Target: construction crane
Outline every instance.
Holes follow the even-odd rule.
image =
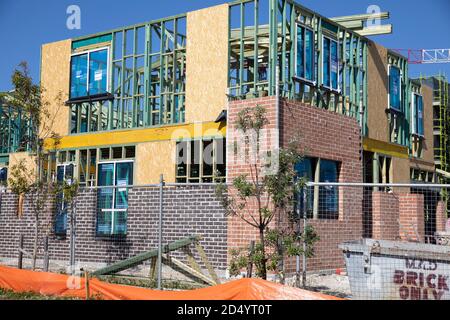
[[[450,63],[450,48],[448,49],[394,49],[394,51],[406,56],[408,59],[409,64],[433,64],[446,63]]]

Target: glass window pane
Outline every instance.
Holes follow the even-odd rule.
[[[306,29],[305,36],[305,50],[306,54],[305,65],[305,78],[308,80],[314,80],[314,35],[313,31]]]
[[[331,41],[331,80],[332,88],[336,90],[338,89],[338,74],[339,70],[338,53],[338,45],[336,41]]]
[[[58,166],[57,169],[57,182],[62,183],[64,180],[64,166]]]
[[[191,142],[190,155],[190,177],[197,178],[200,176],[200,141],[193,141]]]
[[[116,211],[115,210],[113,220],[114,218],[114,227],[113,234],[116,235],[125,235],[127,232],[127,211]]]
[[[225,177],[226,175],[226,140],[224,139],[217,139],[216,142],[216,153],[215,157],[216,165],[216,173],[215,173],[217,177]]]
[[[323,187],[320,187],[319,198],[319,214],[321,218],[328,219],[333,219],[337,218],[338,210],[338,191],[337,187],[333,186],[327,186]],[[320,182],[331,183],[338,182],[338,165],[336,162],[325,160],[321,160],[320,165]]]
[[[87,68],[88,60],[88,54],[82,54],[84,55],[73,56],[71,60],[71,88],[70,97],[75,98],[87,96],[87,78],[88,72]]]
[[[389,83],[390,101],[390,107],[395,110],[399,112],[401,112],[400,98],[401,96],[401,76],[400,69],[394,66],[391,66],[390,69]]]
[[[297,177],[305,178],[308,181],[313,181],[312,159],[306,158],[299,162],[295,166],[295,170],[297,174]],[[296,196],[296,202],[295,211],[300,210],[300,213],[304,211],[305,201],[307,202],[307,209],[310,214],[313,209],[312,193],[309,194],[305,200],[300,192],[298,192]],[[299,208],[296,206],[299,205]]]
[[[177,143],[176,149],[176,153],[177,159],[176,157],[177,172],[177,176],[180,177],[186,177],[187,175],[187,161],[188,157],[187,152],[187,142],[179,142],[181,143]]]
[[[92,95],[99,94],[107,92],[107,86],[108,54],[108,50],[106,49],[104,50],[96,51],[90,53],[89,68],[89,94]]]
[[[212,176],[213,174],[213,155],[214,157],[213,150],[213,140],[206,140],[204,141],[203,142],[203,176]]]
[[[301,78],[305,78],[304,65],[304,47],[305,43],[304,32],[304,28],[299,26],[297,30],[297,76]]]
[[[100,236],[107,236],[111,235],[112,223],[112,212],[99,210],[99,212],[97,218],[97,235]]]
[[[330,44],[330,40],[327,38],[323,38],[323,85],[327,87],[331,87],[330,72],[330,49],[331,51]]]
[[[114,181],[113,182],[114,172],[114,164],[110,163],[106,164],[99,164],[99,170],[98,185],[101,186],[112,186]]]
[[[423,102],[423,97],[419,95],[417,95],[417,133],[422,136],[424,136],[424,127]]]

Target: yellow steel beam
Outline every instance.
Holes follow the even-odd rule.
[[[111,131],[73,135],[63,137],[59,142],[58,149],[70,149],[85,148],[114,145],[119,145],[134,144],[146,142],[171,140],[192,139],[204,137],[213,137],[220,136],[224,137],[226,134],[226,128],[223,124],[211,122],[199,123],[179,125],[167,126],[153,128],[133,129]],[[47,139],[44,144],[45,151],[54,149],[55,141],[52,139]]]
[[[363,143],[363,147],[365,151],[374,152],[395,157],[400,158],[408,159],[409,155],[408,148],[403,146],[393,144],[377,140],[366,138],[364,138]]]

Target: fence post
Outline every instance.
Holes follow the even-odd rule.
[[[19,238],[19,246],[18,265],[18,269],[22,269],[23,267],[23,250],[24,240],[24,236],[22,233]]]
[[[43,265],[44,272],[48,272],[49,268],[49,239],[47,235],[44,240],[44,267]]]
[[[306,242],[307,222],[307,195],[306,188],[302,188],[303,206],[302,205],[303,221],[303,252],[302,259],[303,257],[302,266],[302,285],[304,289],[306,286],[306,275],[307,265],[306,267],[307,262],[306,251],[307,251]]]
[[[89,272],[86,270],[84,270],[85,285],[86,299],[86,300],[90,300],[90,291],[89,276]]]
[[[72,201],[71,212],[70,227],[71,225],[70,236],[70,264],[71,274],[75,274],[75,245],[76,237],[75,233],[76,221],[76,201]]]
[[[252,278],[253,268],[253,258],[255,243],[255,241],[251,241],[250,243],[248,260],[247,271],[247,278]]]
[[[163,174],[161,174],[160,179],[160,183],[159,187],[160,195],[159,217],[158,232],[158,263],[157,261],[158,267],[158,272],[157,285],[158,291],[162,289],[161,283],[162,277],[162,245],[163,213],[163,200],[164,182],[164,178]]]

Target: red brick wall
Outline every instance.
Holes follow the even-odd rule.
[[[372,192],[372,236],[374,239],[393,240],[398,240],[399,234],[399,226],[398,222],[399,218],[399,203],[397,195],[392,193],[380,192]]]
[[[446,211],[446,206],[444,201],[439,201],[437,206],[436,215],[436,231],[438,232],[442,232],[446,231],[446,224],[447,220]]]
[[[297,102],[280,99],[279,114],[279,142],[281,147],[285,147],[293,138],[298,138],[300,151],[306,156],[336,161],[340,162],[340,182],[362,182],[362,166],[360,158],[360,129],[356,120],[352,118]],[[340,214],[338,220],[308,220],[315,228],[321,239],[316,245],[315,250],[316,254],[314,258],[308,260],[308,270],[316,270],[331,269],[344,266],[342,252],[337,246],[344,241],[360,239],[362,235],[362,188],[345,188],[341,187],[339,191]],[[230,102],[228,113],[228,181],[232,182],[233,178],[241,174],[249,174],[249,167],[232,163],[232,157],[235,157],[232,145],[238,139],[233,130],[237,115],[240,110],[258,105],[265,107],[269,121],[268,128],[276,129],[276,97],[266,97],[248,100]],[[250,226],[237,217],[230,217],[228,227],[228,248],[244,247],[248,246],[249,241],[257,238],[257,229]],[[287,259],[286,264],[286,271],[291,272],[295,270],[295,259]]]
[[[372,230],[374,239],[393,240],[418,241],[424,241],[425,232],[424,219],[424,196],[420,194],[400,193],[372,192]]]
[[[425,238],[425,229],[424,206],[424,195],[420,194],[403,194],[398,194],[399,202],[400,237],[403,240],[414,241],[418,241],[423,242]]]

